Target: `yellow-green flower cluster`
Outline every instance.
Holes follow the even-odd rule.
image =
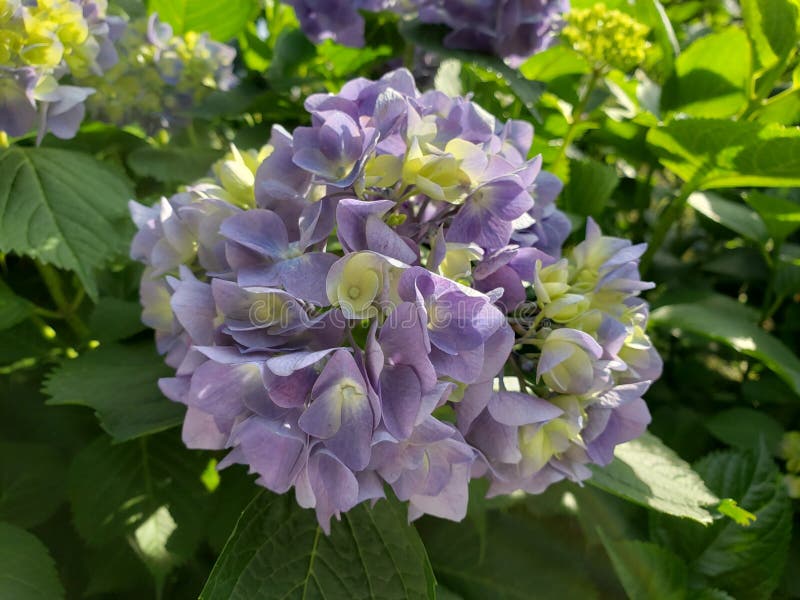
[[[645,60],[649,28],[621,11],[608,9],[605,4],[599,3],[589,8],[571,10],[567,16],[567,24],[561,32],[565,39],[575,50],[600,67],[607,65],[625,72],[630,71]]]
[[[119,45],[120,62],[104,76],[85,80],[98,91],[88,103],[91,114],[99,119],[120,125],[138,123],[150,131],[169,127],[184,118],[188,110],[199,103],[212,91],[230,89],[235,81],[231,70],[235,52],[232,47],[210,40],[207,34],[188,32],[183,35],[174,35],[170,26],[160,22],[155,14],[149,18],[131,22]]]
[[[60,79],[69,74],[75,79],[102,75],[104,71],[113,65],[117,57],[112,41],[120,34],[124,25],[123,20],[106,17],[106,0],[41,0],[23,3],[19,0],[0,0],[0,102],[5,107],[0,119],[0,130],[15,136],[22,135],[32,128],[38,117],[43,126],[40,135],[48,128],[60,137],[72,137],[84,115],[83,100],[94,91],[90,88],[60,85]]]
[[[780,447],[780,456],[786,460],[786,467],[787,473],[784,478],[790,497],[795,498],[800,498],[800,431],[792,431],[784,434]]]

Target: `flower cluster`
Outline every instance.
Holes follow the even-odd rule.
[[[515,67],[531,55],[548,47],[554,42],[562,24],[562,14],[569,10],[568,0],[404,0],[291,0],[303,30],[315,43],[328,38],[349,46],[359,47],[364,45],[364,21],[358,11],[374,12],[388,10],[407,18],[415,18],[424,23],[444,24],[452,30],[443,41],[447,47],[497,54]]]
[[[456,49],[476,50],[495,54],[505,59],[512,67],[516,67],[533,54],[547,48],[554,43],[563,24],[563,14],[569,10],[569,0],[481,0],[477,2],[465,0],[415,0],[419,7],[419,18],[422,22],[446,24],[452,31],[444,38],[445,46]]]
[[[252,166],[261,157],[234,152],[213,170],[215,177],[150,207],[131,204],[138,230],[131,255],[148,265],[141,284],[144,321],[156,330],[157,346],[177,373],[159,383],[166,396],[187,406],[182,439],[192,448],[231,449],[222,465],[246,463],[264,487],[281,494],[293,488],[299,505],[315,508],[321,526],[364,500],[382,498],[386,484],[409,505],[409,519],[428,514],[458,520],[466,515],[469,479],[484,475],[492,481],[491,494],[521,489],[537,492],[558,479],[582,480],[590,475],[585,463],[608,463],[615,445],[640,435],[650,418],[641,395],[660,371],[660,361],[644,332],[648,309],[635,295],[649,286],[638,279],[637,261],[643,247],[603,236],[590,221],[587,238],[564,258],[559,258],[571,224],[553,205],[561,183],[541,168],[541,157],[528,159],[534,129],[522,121],[500,122],[473,102],[434,91],[420,94],[409,71],[397,69],[377,81],[355,79],[336,94],[313,95],[305,102],[312,124],[290,132],[276,125],[254,178]],[[519,374],[517,390],[509,390],[510,374]]]
[[[94,92],[93,88],[61,84],[61,80],[68,76],[78,79],[93,75],[100,76],[116,63],[117,57],[113,42],[124,31],[124,20],[106,16],[106,0],[38,0],[34,3],[17,0],[0,0],[0,131],[12,136],[20,136],[37,127],[40,140],[48,130],[61,139],[74,136],[85,113],[84,101]]]
[[[625,72],[629,71],[644,61],[648,44],[646,38],[649,32],[649,28],[628,15],[616,9],[608,9],[604,3],[599,3],[589,8],[572,10],[567,17],[567,23],[562,32],[565,39],[578,52],[584,55],[594,64],[611,66]]]
[[[232,47],[211,40],[207,34],[188,32],[183,35],[174,35],[171,26],[160,21],[154,13],[148,18],[131,22],[117,45],[120,57],[119,62],[101,77],[88,78],[84,81],[97,90],[87,103],[91,114],[94,118],[119,125],[138,123],[150,132],[179,124],[189,109],[198,104],[213,90],[229,90],[236,82],[232,67],[236,52]]]

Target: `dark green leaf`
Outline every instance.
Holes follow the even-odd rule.
[[[735,598],[769,599],[780,579],[786,560],[791,532],[792,511],[790,501],[775,465],[766,449],[762,449],[757,455],[750,452],[730,451],[713,453],[696,464],[696,468],[712,490],[721,497],[733,498],[743,509],[756,514],[756,521],[745,528],[729,519],[720,520],[708,529],[658,515],[653,517],[651,531],[657,542],[668,547],[688,561],[694,574],[703,577],[708,585],[726,591]]]
[[[69,470],[69,495],[76,528],[83,539],[96,548],[125,536],[158,581],[172,568],[190,556],[204,535],[211,499],[200,478],[207,459],[201,453],[187,450],[174,435],[162,434],[116,445],[106,436],[101,437],[81,451],[75,458]]]
[[[651,324],[666,326],[679,331],[684,330],[725,344],[742,353],[757,359],[783,379],[796,393],[800,394],[800,359],[779,340],[754,323],[743,319],[739,310],[729,309],[719,303],[713,306],[705,304],[692,303],[690,304],[677,304],[659,307],[651,315]]]
[[[0,280],[0,330],[7,329],[23,321],[31,315],[32,311],[31,305],[24,299],[16,295],[3,280]]]
[[[332,523],[330,536],[321,531],[313,511],[300,508],[292,494],[276,495],[262,491],[246,509],[216,564],[200,597],[204,600],[293,597],[314,598],[433,598],[433,581],[424,547],[414,528],[406,523],[406,507],[395,500],[381,500],[371,509],[362,504],[342,515],[342,521]]]
[[[636,440],[617,446],[614,461],[606,467],[592,467],[593,475],[588,483],[633,502],[657,511],[707,524],[712,523],[712,516],[705,507],[715,504],[720,500],[709,491],[700,476],[673,451],[651,434],[646,434]]]
[[[127,217],[127,201],[133,196],[128,182],[108,167],[83,154],[57,149],[11,147],[0,152],[0,251],[24,254],[61,268],[75,271],[89,294],[96,299],[97,290],[93,271],[115,254],[125,252],[127,244],[115,231],[114,222]]]
[[[138,175],[144,177],[151,177],[159,181],[170,183],[180,182],[186,183],[205,176],[213,162],[221,157],[223,152],[211,149],[168,147],[162,148],[144,147],[135,150],[128,155],[127,164]]]
[[[182,34],[189,31],[201,33],[208,32],[213,39],[224,42],[231,40],[241,31],[254,15],[258,7],[258,3],[254,0],[149,0],[149,11],[158,13],[160,19],[172,25],[176,34]]]
[[[0,446],[0,520],[10,522],[21,527],[29,528],[39,524],[51,516],[66,498],[66,463],[62,454],[56,449],[42,444],[20,443],[1,441]]]
[[[538,82],[528,80],[521,76],[519,72],[510,68],[494,56],[465,51],[448,49],[444,47],[442,40],[448,29],[442,26],[422,24],[416,21],[406,21],[401,24],[401,32],[409,41],[423,49],[440,55],[446,58],[453,58],[466,62],[472,62],[501,75],[523,104],[533,116],[538,118],[536,107],[539,98],[544,90],[544,85]]]
[[[583,216],[596,216],[602,213],[611,195],[619,183],[619,178],[614,167],[606,165],[591,159],[584,159],[580,160],[571,160],[569,164],[569,179],[561,197],[561,208],[571,213]]]
[[[64,597],[64,591],[57,574],[53,561],[44,545],[33,535],[15,526],[5,523],[0,523],[0,598],[12,600],[57,600]]]
[[[66,360],[47,377],[43,390],[50,396],[49,405],[78,404],[94,409],[104,429],[119,442],[173,427],[182,421],[183,408],[163,397],[157,386],[157,379],[172,375],[171,371],[157,354],[151,342],[142,342],[131,345],[102,345],[97,350],[89,351],[72,360]]]
[[[712,192],[695,192],[688,198],[688,204],[697,211],[713,221],[730,229],[746,238],[761,244],[765,243],[768,238],[767,228],[758,214],[743,204],[728,200]]]
[[[720,440],[732,446],[743,449],[757,449],[763,442],[771,452],[775,453],[782,437],[784,430],[780,423],[762,411],[746,408],[733,408],[714,414],[706,420],[706,425],[710,432]]]
[[[673,553],[655,544],[629,540],[613,540],[602,534],[601,538],[628,596],[632,600],[649,600],[655,598],[662,600],[682,600],[686,598],[688,590],[688,568],[685,562]]]
[[[419,527],[439,583],[466,600],[526,600],[533,596],[539,598],[580,598],[589,600],[602,597],[596,581],[591,577],[592,563],[579,525],[574,518],[524,518],[518,513],[509,514],[493,510],[487,512],[485,524],[479,528],[474,520],[457,523],[436,519],[423,519]],[[536,504],[536,497],[531,497],[531,504]]]
[[[102,342],[109,342],[121,340],[147,329],[141,320],[141,305],[137,302],[121,300],[113,297],[101,297],[90,317],[88,323],[94,338]]]

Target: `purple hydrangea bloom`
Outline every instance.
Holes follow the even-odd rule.
[[[443,23],[452,30],[445,38],[444,42],[447,47],[493,53],[503,58],[512,66],[516,67],[531,55],[548,47],[554,42],[562,25],[562,15],[569,10],[569,0],[416,0],[419,10],[419,19],[425,23]]]
[[[176,374],[159,382],[166,397],[187,407],[182,436],[188,447],[229,450],[221,465],[246,464],[262,486],[281,494],[293,489],[300,506],[313,508],[322,527],[360,502],[380,500],[387,484],[409,506],[409,520],[427,514],[457,520],[466,515],[470,478],[488,477],[491,495],[523,490],[536,494],[560,479],[582,480],[591,475],[587,463],[608,464],[615,446],[641,434],[650,418],[642,396],[661,370],[661,361],[646,334],[647,306],[637,295],[651,286],[640,280],[637,263],[644,247],[604,235],[590,220],[585,240],[559,258],[564,235],[553,204],[560,183],[540,171],[540,158],[527,159],[534,131],[527,123],[501,123],[468,99],[418,91],[408,71],[398,69],[377,81],[351,80],[339,94],[314,95],[305,102],[313,125],[290,132],[277,125],[253,181],[252,198],[234,207],[213,178],[149,207],[131,202],[131,214],[138,228],[130,254],[147,265],[140,288],[144,321],[156,331],[157,347]]]

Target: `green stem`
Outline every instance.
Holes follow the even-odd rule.
[[[80,338],[88,337],[90,332],[88,328],[73,311],[73,307],[67,299],[62,287],[62,283],[58,273],[51,265],[36,261],[35,265],[57,308],[59,313],[74,332]]]
[[[696,190],[700,180],[703,169],[699,169],[696,175],[682,186],[680,194],[662,211],[658,218],[649,241],[647,249],[641,260],[640,269],[643,276],[645,275],[651,266],[654,255],[663,244],[668,233],[671,228],[683,212],[689,197]]]
[[[567,148],[571,145],[578,131],[577,128],[579,124],[583,122],[583,114],[587,107],[591,94],[594,90],[602,75],[602,69],[596,67],[592,72],[588,81],[572,113],[572,118],[562,143],[557,152],[555,157],[549,167],[549,171],[557,172],[557,168],[565,157]]]

